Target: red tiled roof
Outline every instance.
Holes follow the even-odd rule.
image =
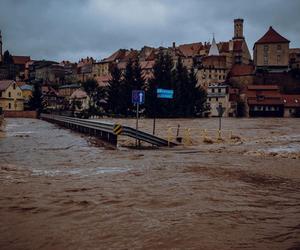
[[[283,103],[282,99],[280,97],[278,98],[267,98],[257,99],[259,98],[248,99],[248,104],[251,105],[282,105]]]
[[[219,51],[220,53],[229,52],[229,42],[221,42],[219,43],[218,44]]]
[[[284,106],[287,107],[300,107],[300,95],[283,95],[282,98],[283,98]]]
[[[123,59],[126,55],[126,50],[124,49],[119,49],[119,50],[115,52],[110,56],[104,59],[103,58],[103,62],[112,62],[114,61]]]
[[[12,56],[14,64],[23,65],[25,65],[28,61],[32,60],[30,58],[30,56]]]
[[[203,50],[203,45],[200,41],[200,43],[195,43],[179,45],[178,48],[179,52],[180,52],[186,57],[191,57],[197,55],[202,48]]]
[[[0,81],[0,92],[3,91],[4,91],[8,88],[10,84],[14,83],[14,81],[12,80],[4,80]]]
[[[275,90],[279,91],[279,87],[276,85],[248,85],[247,88],[249,90]]]
[[[272,28],[272,26],[271,25],[269,29],[258,41],[257,40],[255,44],[275,43],[288,43],[291,42],[282,36]]]
[[[230,71],[229,75],[232,77],[237,76],[239,76],[252,75],[254,71],[254,66],[252,65],[240,64],[242,65],[236,64],[235,64]]]

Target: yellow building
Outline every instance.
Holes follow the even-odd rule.
[[[24,100],[23,96],[22,91],[15,81],[9,80],[3,80],[5,81],[0,81],[0,107],[1,107],[3,111],[23,111],[24,109]]]

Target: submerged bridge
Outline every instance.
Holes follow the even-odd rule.
[[[176,144],[168,141],[164,139],[158,137],[130,127],[119,124],[107,122],[76,118],[72,117],[63,116],[48,114],[41,114],[40,118],[49,122],[55,123],[64,127],[84,133],[97,137],[112,144],[116,145],[118,136],[127,136],[135,139],[141,141],[157,146],[175,146]]]

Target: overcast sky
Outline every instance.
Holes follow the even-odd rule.
[[[178,44],[210,41],[214,32],[217,41],[227,41],[233,37],[233,18],[244,18],[244,33],[251,51],[253,43],[263,35],[271,25],[281,34],[291,41],[290,47],[300,47],[300,0],[254,0],[250,1],[242,0],[106,0],[0,0],[0,27],[3,36],[4,50],[8,50],[15,55],[29,55],[34,59],[49,59],[59,61],[65,59],[77,62],[81,57],[92,56],[98,60],[108,56],[119,48],[132,48],[139,49],[145,45],[152,46],[170,46],[174,40]]]

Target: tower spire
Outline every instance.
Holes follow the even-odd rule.
[[[3,43],[2,45],[2,34],[0,29],[0,62],[2,62],[2,53],[3,55],[2,51],[3,53],[2,47]]]
[[[208,56],[219,56],[219,50],[216,43],[214,34],[213,32],[213,37],[211,46],[209,52]]]

